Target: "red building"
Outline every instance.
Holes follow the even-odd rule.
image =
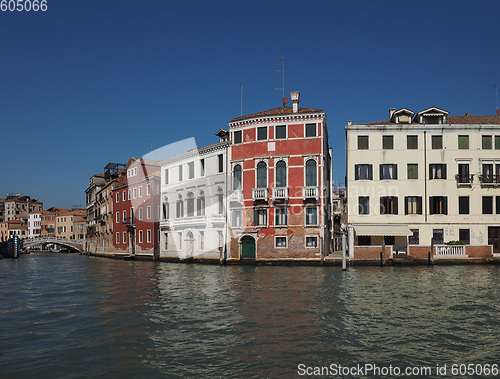
[[[331,191],[330,172],[331,161],[329,153],[326,114],[320,109],[298,108],[300,92],[292,92],[293,107],[285,106],[233,119],[229,122],[231,141],[231,185],[233,190],[228,199],[230,222],[228,261],[245,259],[261,261],[299,260],[321,261],[330,251],[330,195]]]
[[[159,161],[154,161],[135,158],[131,158],[126,166],[126,175],[118,178],[119,182],[113,190],[113,222],[114,246],[116,251],[135,256],[142,256],[150,258],[157,258],[159,253],[158,239],[159,235],[159,202],[160,170]]]

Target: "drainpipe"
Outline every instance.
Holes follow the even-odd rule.
[[[427,216],[428,212],[427,207],[427,157],[426,159],[427,150],[426,131],[424,131],[424,203],[425,207],[424,208],[425,222],[427,222]]]

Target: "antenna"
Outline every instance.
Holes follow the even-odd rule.
[[[495,82],[495,84],[491,85],[490,86],[494,87],[496,91],[496,95],[497,107],[497,114],[500,114],[499,105],[498,90],[498,86]]]
[[[283,99],[285,96],[285,59],[282,55],[280,59],[278,62],[278,63],[282,63],[282,68],[281,70],[277,70],[277,72],[282,72],[282,77],[283,83],[282,88],[275,88],[275,90],[282,90],[283,94]]]
[[[243,84],[241,83],[239,83],[236,85],[240,87],[240,116],[243,116]]]

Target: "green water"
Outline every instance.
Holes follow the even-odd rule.
[[[446,367],[446,376],[451,377],[451,365],[474,364],[481,368],[500,363],[500,266],[366,267],[349,268],[346,273],[335,267],[272,267],[193,265],[114,260],[67,254],[30,254],[16,260],[0,259],[0,374],[1,378],[115,377],[299,377],[314,370],[341,366],[374,365],[379,367],[432,368],[431,376],[437,377],[437,367]],[[364,377],[383,376],[364,372]],[[335,376],[332,371],[320,373]]]

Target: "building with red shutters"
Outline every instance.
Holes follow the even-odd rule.
[[[230,162],[231,191],[227,200],[229,215],[228,261],[321,261],[330,252],[330,224],[331,164],[325,113],[320,109],[299,108],[300,92],[291,92],[293,107],[284,106],[233,119],[229,123],[231,143]]]
[[[159,256],[159,247],[158,243],[159,231],[159,204],[160,168],[159,161],[155,161],[138,158],[131,158],[126,166],[126,176],[119,177],[119,181],[113,190],[113,231],[114,239],[113,243],[116,252],[136,257],[155,259]]]

